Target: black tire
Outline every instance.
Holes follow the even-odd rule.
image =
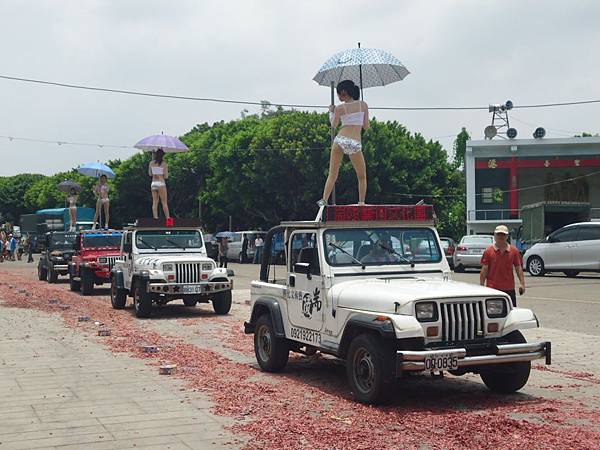
[[[81,281],[79,280],[74,280],[74,279],[73,275],[69,275],[69,284],[70,290],[75,292],[80,290],[81,288]]]
[[[145,289],[146,286],[144,282],[138,279],[135,284],[134,291],[134,306],[136,317],[141,318],[147,318],[151,316],[152,306],[152,299],[151,295]]]
[[[545,273],[544,263],[542,259],[538,256],[533,256],[528,259],[527,264],[527,270],[530,275],[538,277],[544,275]]]
[[[465,271],[465,267],[462,265],[460,264],[454,267],[454,272],[457,273],[464,273]]]
[[[390,392],[394,384],[395,353],[392,346],[374,334],[360,334],[351,341],[348,351],[346,362],[346,369],[348,381],[355,399],[361,403],[372,404],[379,404],[390,398]]]
[[[93,294],[94,288],[94,278],[92,273],[88,270],[80,269],[81,279],[81,293],[85,296]]]
[[[47,269],[43,268],[40,260],[40,262],[38,265],[38,279],[41,281],[46,281],[47,279]]]
[[[124,309],[126,306],[127,296],[125,291],[117,287],[116,279],[113,275],[111,278],[111,304],[114,309]]]
[[[284,338],[278,338],[275,334],[270,314],[263,314],[256,320],[254,335],[254,348],[257,361],[263,371],[272,372],[279,372],[286,366],[289,356],[289,342]]]
[[[214,294],[212,298],[212,302],[213,308],[216,314],[221,315],[228,314],[231,308],[232,302],[232,294],[231,290],[227,290],[229,291],[224,291]]]
[[[501,394],[511,394],[521,389],[527,382],[530,374],[531,366],[531,361],[513,363],[501,364],[491,367],[487,367],[481,370],[480,375],[487,388],[494,392]],[[507,341],[512,344],[521,343],[527,343],[524,337],[519,331],[515,331],[506,336]]]
[[[186,307],[195,307],[198,301],[196,297],[189,296],[183,298],[183,302]]]
[[[50,283],[56,283],[58,279],[58,273],[53,269],[52,265],[50,265],[47,270],[47,281]]]
[[[564,273],[567,277],[571,278],[575,278],[581,272],[574,270],[566,270],[568,271],[564,271]]]

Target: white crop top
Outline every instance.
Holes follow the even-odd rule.
[[[164,168],[162,167],[152,166],[151,169],[152,174],[155,175],[163,175],[164,173]]]
[[[341,125],[344,126],[352,125],[359,126],[363,126],[365,114],[362,110],[362,102],[359,101],[359,111],[351,113],[347,113],[346,106],[345,102],[343,105],[344,110],[346,113],[340,116]],[[333,115],[331,115],[331,120],[333,120]],[[355,102],[350,102],[353,103]]]

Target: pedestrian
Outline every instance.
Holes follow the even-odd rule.
[[[23,252],[23,246],[22,239],[20,238],[18,239],[17,240],[16,253],[18,261],[21,261]]]
[[[261,262],[263,246],[264,246],[264,242],[262,238],[259,233],[256,238],[254,243],[255,247],[255,251],[254,256],[253,263],[256,264]]]
[[[28,257],[27,263],[33,263],[34,261],[33,256],[33,252],[35,244],[35,237],[28,235],[27,243],[27,247]]]
[[[482,268],[480,274],[480,284],[504,292],[510,296],[514,307],[518,306],[517,305],[513,267],[517,275],[520,283],[519,294],[523,295],[525,291],[525,282],[522,264],[522,258],[520,253],[516,247],[510,245],[508,241],[509,231],[505,225],[500,225],[495,228],[494,235],[494,243],[486,249],[481,259]]]
[[[168,200],[166,182],[165,180],[168,178],[168,166],[164,158],[164,151],[160,148],[154,152],[153,160],[150,163],[148,169],[148,173],[152,178],[151,186],[152,202],[152,210],[153,218],[159,219],[158,206],[160,200],[165,218],[169,218],[170,214],[168,204]]]
[[[228,238],[224,237],[222,237],[219,242],[219,267],[223,268],[227,268],[227,260],[228,242]]]
[[[105,174],[101,175],[98,183],[94,186],[92,190],[96,197],[96,209],[94,217],[92,229],[96,229],[96,223],[98,223],[100,229],[102,228],[101,217],[101,209],[104,213],[105,225],[105,229],[108,229],[109,219],[109,207],[110,205],[108,193],[110,188],[108,184],[108,178]]]
[[[249,237],[244,233],[243,232],[243,237],[241,251],[241,256],[240,261],[241,263],[245,263],[248,261],[248,257]]]
[[[9,236],[9,258],[11,261],[15,261],[15,256],[17,245],[17,241],[15,237],[11,234]]]
[[[362,151],[361,134],[363,129],[366,130],[370,127],[368,105],[360,99],[360,89],[350,80],[344,80],[338,84],[336,90],[342,104],[336,107],[330,106],[330,118],[331,126],[335,129],[341,122],[341,129],[335,138],[331,148],[329,174],[324,189],[322,199],[317,202],[320,207],[326,205],[338,177],[340,166],[344,155],[348,155],[355,170],[358,182],[358,204],[364,206],[367,186],[366,165]]]
[[[3,236],[3,233],[0,233],[0,262],[4,262],[4,258],[5,244]]]

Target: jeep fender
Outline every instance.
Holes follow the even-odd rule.
[[[227,269],[225,268],[215,268],[211,273],[209,277],[209,281],[229,281],[228,278]]]
[[[539,322],[532,310],[525,308],[513,308],[507,315],[502,332],[503,336],[508,334],[516,330],[530,329],[539,327]]]
[[[119,269],[115,270],[113,268],[113,270],[111,274],[111,278],[114,278],[116,282],[116,285],[118,289],[125,289],[123,271]]]
[[[244,323],[244,330],[246,334],[250,334],[254,332],[254,325],[260,316],[265,313],[269,313],[271,318],[275,335],[280,338],[285,338],[285,333],[283,324],[283,320],[281,312],[281,308],[278,300],[271,297],[261,297],[254,302],[252,311],[250,321]]]

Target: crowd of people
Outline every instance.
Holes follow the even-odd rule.
[[[5,223],[0,228],[0,262],[9,261],[20,261],[25,250],[29,248],[31,244],[28,236],[23,237],[14,229],[10,223]]]

